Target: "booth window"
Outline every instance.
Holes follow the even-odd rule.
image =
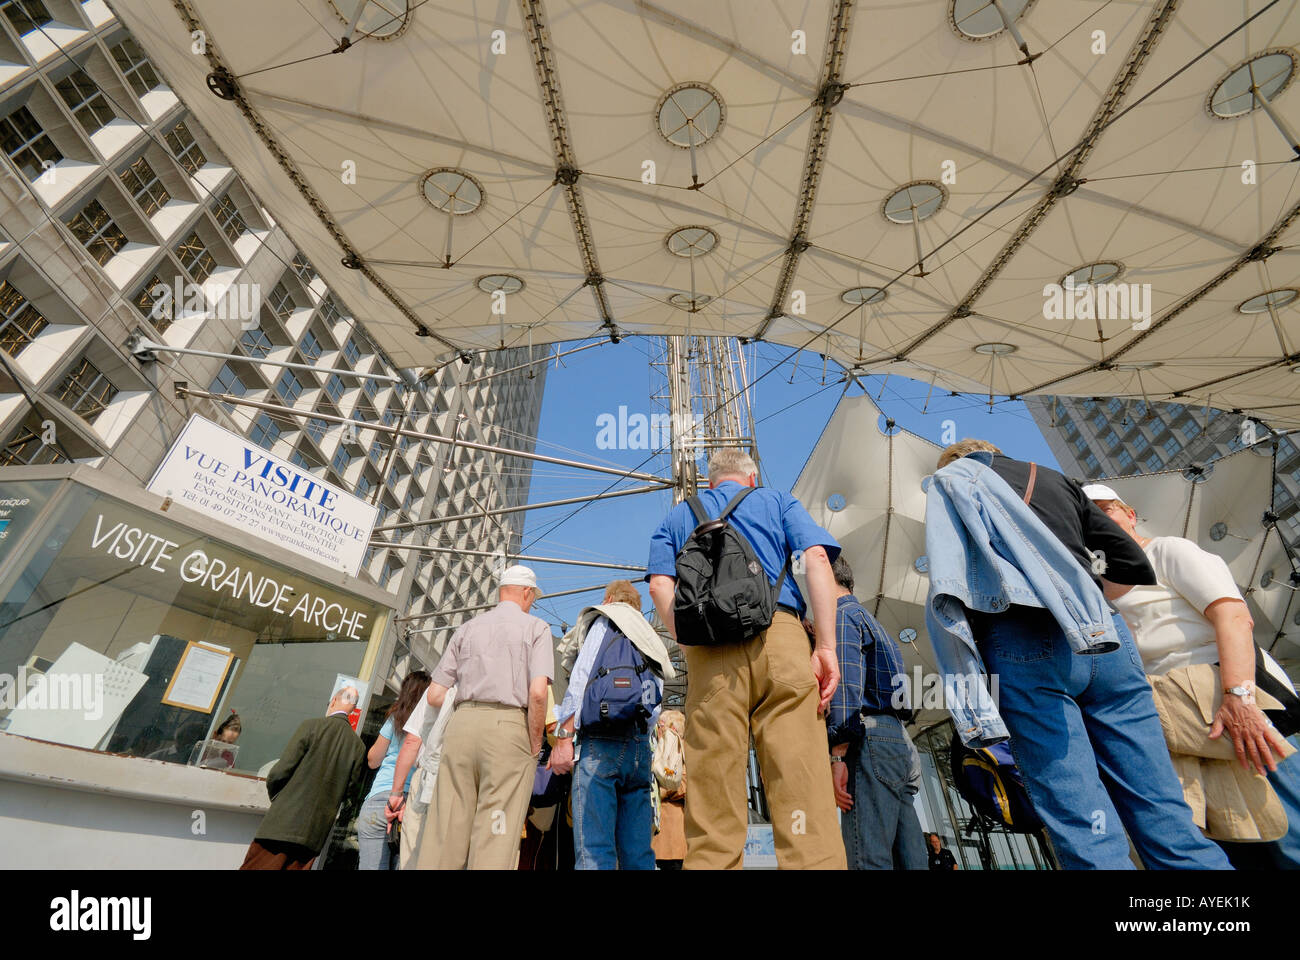
[[[49,168],[63,159],[63,155],[55,145],[26,106],[21,106],[0,121],[0,141],[5,151],[22,174],[33,182]]]
[[[303,720],[322,715],[339,676],[358,678],[371,645],[377,645],[386,623],[387,607],[307,577],[299,571],[209,537],[169,518],[71,481],[0,482],[0,498],[23,499],[22,516],[30,526],[0,545],[9,564],[0,584],[0,673],[19,678],[18,697],[0,702],[0,730],[25,737],[132,756],[266,773]],[[214,736],[232,713],[238,714],[242,731],[215,744]]]

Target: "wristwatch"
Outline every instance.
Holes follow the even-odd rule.
[[[567,729],[557,725],[554,735],[557,739],[563,739],[574,738],[576,731]]]
[[[830,763],[844,763],[846,762],[844,757],[832,754],[830,756]]]
[[[1243,703],[1249,705],[1255,704],[1255,684],[1249,681],[1243,684],[1224,689],[1224,695],[1230,694],[1240,697]]]

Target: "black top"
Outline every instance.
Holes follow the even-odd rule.
[[[956,865],[955,856],[946,848],[942,847],[937,853],[932,849],[929,850],[929,870],[946,870],[951,871]]]
[[[1080,486],[1053,469],[1039,465],[1029,507],[1101,586],[1098,573],[1094,571],[1094,550],[1102,554],[1097,567],[1109,582],[1125,585],[1155,585],[1156,577],[1143,551],[1133,539],[1084,494]],[[992,469],[1022,498],[1029,479],[1030,464],[998,454],[993,456]]]

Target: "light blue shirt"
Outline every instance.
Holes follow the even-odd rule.
[[[395,735],[393,720],[390,716],[382,726],[378,736],[389,739],[389,747],[378,769],[371,788],[371,796],[382,792],[386,794],[391,792],[398,755],[405,738],[405,733],[400,731]],[[406,782],[403,787],[403,793],[408,789],[414,769],[414,765],[407,775]]]
[[[575,731],[581,728],[580,711],[591,670],[603,644],[613,626],[607,617],[599,616],[594,620],[587,633],[573,667],[565,695],[556,712],[557,725],[563,725],[568,718],[573,717]],[[652,728],[657,721],[662,702],[663,679],[651,670],[651,674],[659,695],[659,704],[654,707],[648,722]]]

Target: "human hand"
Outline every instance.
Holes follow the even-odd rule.
[[[840,678],[840,674],[837,655],[834,650],[818,647],[813,650],[811,657],[812,670],[817,679],[820,692],[820,697],[818,711],[819,716],[824,715],[828,708]]]
[[[834,794],[836,803],[840,810],[847,812],[853,807],[853,799],[848,790],[848,764],[844,762],[835,762],[831,764]]]
[[[1218,739],[1226,730],[1233,743],[1236,754],[1244,769],[1249,770],[1252,764],[1261,776],[1278,769],[1274,753],[1281,757],[1286,749],[1283,739],[1256,704],[1246,702],[1243,698],[1233,694],[1225,694],[1222,704],[1217,712],[1209,735],[1211,739]]]
[[[574,765],[574,753],[573,738],[566,737],[558,739],[552,749],[547,766],[553,773],[562,775],[570,772]]]

